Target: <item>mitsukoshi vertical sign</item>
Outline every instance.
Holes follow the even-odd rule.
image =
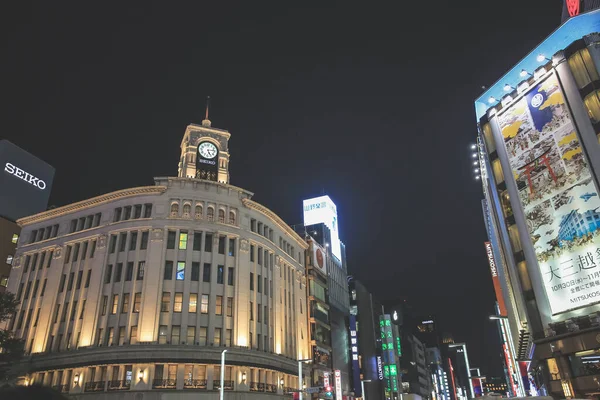
[[[556,76],[552,75],[533,88],[512,106],[500,112],[498,118],[511,170],[505,172],[505,177],[514,176],[519,192],[519,200],[524,211],[531,242],[534,248],[552,315],[600,302],[600,199],[573,122],[567,107]]]
[[[501,315],[506,317],[507,311],[499,279],[497,265],[493,253],[493,248],[491,242],[485,242],[485,247],[493,283],[494,288]]]

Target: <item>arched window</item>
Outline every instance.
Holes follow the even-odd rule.
[[[229,214],[229,224],[235,225],[236,222],[235,217],[235,213],[232,211],[230,211]]]
[[[172,203],[171,208],[171,213],[170,211],[171,217],[177,217],[179,214],[179,204],[177,203]]]
[[[223,209],[219,209],[218,216],[219,220],[218,221],[222,223],[226,222],[225,221],[225,211]]]
[[[213,221],[214,219],[214,208],[210,207],[209,207],[207,211],[207,217],[209,221]]]
[[[195,210],[195,218],[198,219],[202,219],[203,213],[203,209],[202,205],[196,205]]]
[[[183,205],[183,216],[187,218],[189,218],[191,213],[191,205],[187,203]]]

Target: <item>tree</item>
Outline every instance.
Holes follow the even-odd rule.
[[[21,358],[23,354],[24,344],[23,340],[16,338],[10,330],[6,329],[0,329],[0,382],[6,380],[9,376],[9,371],[14,363]],[[14,294],[9,292],[0,293],[0,323],[10,319],[16,314],[16,309],[19,303]]]

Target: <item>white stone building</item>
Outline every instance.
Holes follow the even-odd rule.
[[[229,184],[228,131],[213,128],[207,119],[200,125],[189,125],[184,136],[178,177],[155,178],[155,186],[121,190],[18,220],[22,230],[7,289],[17,294],[22,303],[8,327],[26,342],[26,355],[21,365],[24,383],[50,385],[76,398],[112,398],[111,394],[123,399],[217,398],[221,352],[226,349],[225,388],[235,399],[281,397],[292,388],[298,388],[296,360],[310,358],[304,252],[308,244],[272,211],[251,200],[252,193]],[[201,174],[207,179],[192,178]]]

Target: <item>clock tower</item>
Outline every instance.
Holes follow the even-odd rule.
[[[228,131],[211,127],[211,121],[207,118],[203,120],[201,125],[191,124],[187,126],[181,145],[181,154],[178,171],[178,176],[192,178],[214,181],[227,184],[229,183],[229,173],[228,168],[229,162],[228,141],[231,135]]]

